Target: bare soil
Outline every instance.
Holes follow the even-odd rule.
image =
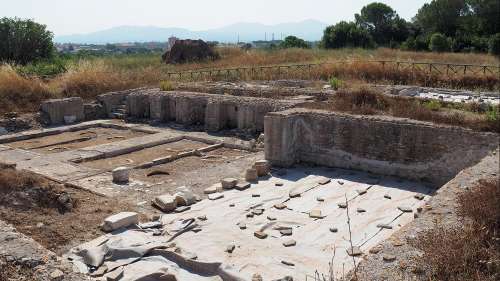
[[[203,154],[202,156],[191,156],[182,158],[169,163],[164,164],[145,169],[137,169],[132,171],[131,177],[140,181],[156,183],[173,181],[183,176],[188,172],[219,165],[226,162],[228,163],[240,157],[247,156],[249,152],[241,150],[226,148],[221,148]],[[147,175],[155,172],[158,174],[149,176]]]
[[[109,170],[121,166],[135,166],[142,163],[151,161],[158,158],[170,155],[175,155],[185,151],[188,151],[205,147],[210,145],[201,142],[186,140],[182,140],[165,144],[144,149],[130,153],[121,155],[114,157],[96,160],[83,163],[85,166],[98,169]]]
[[[36,151],[37,152],[47,154],[76,149],[119,141],[141,136],[146,135],[147,133],[135,131],[127,129],[105,128],[101,128],[93,128],[71,132],[67,132],[55,135],[36,138],[10,143],[8,145],[12,147]]]
[[[19,265],[12,262],[7,261],[3,260],[0,260],[0,281],[30,281],[35,280],[35,271],[31,268],[25,265]]]
[[[20,232],[31,237],[49,250],[62,254],[72,247],[95,238],[103,234],[99,228],[104,218],[114,213],[125,211],[135,211],[134,206],[125,202],[102,197],[79,189],[68,188],[34,175],[9,169],[0,171],[0,219],[13,225]]]

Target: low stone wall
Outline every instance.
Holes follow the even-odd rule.
[[[264,131],[264,117],[268,112],[279,111],[294,107],[298,103],[295,101],[281,101],[258,98],[228,96],[186,92],[165,92],[158,89],[152,89],[135,92],[127,96],[127,112],[129,117],[136,118],[149,118],[162,122],[172,121],[185,125],[204,125],[207,131],[217,131],[223,129],[230,129],[235,128],[259,132]]]
[[[493,133],[480,133],[457,127],[441,126],[428,123],[397,118],[387,118],[380,116],[358,116],[322,111],[302,109],[292,109],[287,111],[269,113],[265,118],[265,149],[266,159],[279,166],[290,166],[297,162],[305,162],[334,167],[362,170],[379,174],[390,175],[427,182],[437,186],[442,185],[451,179],[460,171],[478,162],[492,150],[498,146],[498,135]]]
[[[83,121],[85,119],[84,110],[83,99],[79,97],[70,97],[72,98],[56,99],[52,99],[42,102],[40,109],[44,122],[50,125],[58,125],[67,123],[71,123]]]

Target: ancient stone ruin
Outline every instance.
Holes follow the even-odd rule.
[[[73,280],[252,280],[313,280],[315,272],[343,276],[357,266],[361,268],[379,267],[396,268],[407,255],[416,251],[407,241],[420,229],[429,226],[435,218],[446,220],[452,211],[447,204],[457,191],[466,187],[475,180],[498,172],[498,134],[386,116],[365,116],[301,108],[302,104],[312,99],[321,101],[330,91],[293,86],[292,81],[278,91],[268,84],[250,89],[225,85],[212,85],[205,92],[194,86],[188,91],[162,91],[155,87],[108,93],[87,104],[78,98],[45,101],[40,112],[50,127],[0,136],[0,161],[6,167],[40,176],[64,189],[67,195],[59,200],[67,204],[75,197],[80,202],[64,214],[52,213],[58,231],[74,224],[78,214],[85,223],[77,231],[73,229],[65,242],[55,243],[52,236],[44,238],[43,233],[53,230],[42,214],[33,214],[32,228],[41,234],[34,237],[39,243],[0,221],[0,239],[10,245],[7,250],[13,260],[29,259],[55,278],[62,274]],[[187,59],[172,50],[167,59]],[[87,221],[95,217],[99,221],[90,226]]]

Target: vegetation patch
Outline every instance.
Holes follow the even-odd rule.
[[[438,225],[420,235],[414,244],[418,248],[423,251],[423,255],[416,261],[426,270],[428,280],[440,280],[445,281],[458,280],[487,281],[500,280],[500,242],[498,238],[500,231],[500,190],[499,179],[488,181],[482,181],[471,189],[458,196],[458,214],[462,222],[462,226],[446,227]]]

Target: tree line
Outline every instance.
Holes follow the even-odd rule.
[[[418,11],[411,21],[407,21],[399,16],[396,11],[386,4],[375,2],[363,7],[359,14],[355,14],[355,20],[351,22],[342,21],[325,29],[321,44],[323,48],[359,47],[363,48],[386,47],[417,51],[489,52],[496,55],[500,55],[500,0],[434,0],[429,3],[424,4]]]

